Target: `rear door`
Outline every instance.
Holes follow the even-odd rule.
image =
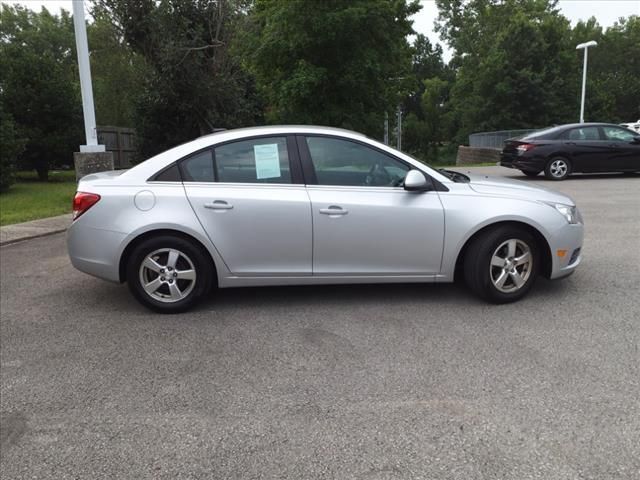
[[[310,202],[302,180],[294,137],[273,136],[247,139],[225,143],[195,154],[181,162],[180,167],[187,196],[199,220],[230,271],[237,275],[311,275],[312,249],[312,234]]]
[[[310,135],[298,137],[313,217],[313,274],[347,276],[422,275],[439,273],[440,269],[444,234],[444,211],[437,192],[407,192],[402,186],[405,175],[412,167],[400,160],[361,142],[343,138]]]
[[[616,171],[640,171],[640,144],[631,142],[638,135],[627,129],[614,126],[603,126],[602,129],[604,136],[609,146],[609,151],[606,160],[606,166],[607,170]]]

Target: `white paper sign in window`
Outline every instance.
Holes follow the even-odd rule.
[[[256,170],[256,175],[257,179],[262,179],[277,178],[281,176],[278,144],[263,144],[263,145],[254,145],[254,151]]]

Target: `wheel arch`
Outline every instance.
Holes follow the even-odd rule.
[[[483,226],[476,231],[467,239],[457,254],[454,273],[454,279],[457,280],[462,272],[466,252],[469,246],[474,240],[487,231],[496,227],[508,225],[521,228],[529,232],[534,237],[542,255],[540,266],[540,271],[543,276],[550,278],[553,267],[551,249],[545,236],[535,227],[523,221],[511,220],[502,220]]]
[[[212,280],[216,286],[218,282],[218,269],[215,261],[210,252],[200,240],[193,236],[181,231],[168,228],[159,228],[143,232],[131,239],[124,249],[120,256],[119,265],[119,282],[123,284],[126,280],[126,267],[132,252],[142,242],[150,238],[161,235],[169,235],[179,237],[194,243],[206,256],[209,260],[213,269]]]

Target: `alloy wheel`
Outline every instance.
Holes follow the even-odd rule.
[[[524,241],[517,239],[509,239],[500,244],[496,249],[491,258],[489,271],[491,280],[495,288],[501,292],[506,293],[512,293],[521,289],[527,282],[531,274],[533,261],[531,249]]]
[[[154,251],[146,256],[140,265],[139,274],[140,284],[147,295],[156,300],[165,303],[172,303],[182,300],[191,293],[196,283],[197,274],[193,262],[185,253],[173,248],[162,248]]]

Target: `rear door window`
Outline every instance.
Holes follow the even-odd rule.
[[[181,166],[183,181],[188,182],[211,182],[215,181],[213,158],[211,150],[205,150],[192,155],[181,162]]]
[[[286,137],[270,137],[246,140],[228,143],[215,148],[214,150],[216,173],[216,181],[234,183],[275,183],[288,184],[292,181]]]
[[[580,127],[571,129],[564,133],[562,138],[574,141],[589,141],[600,140],[600,136],[598,127]]]

